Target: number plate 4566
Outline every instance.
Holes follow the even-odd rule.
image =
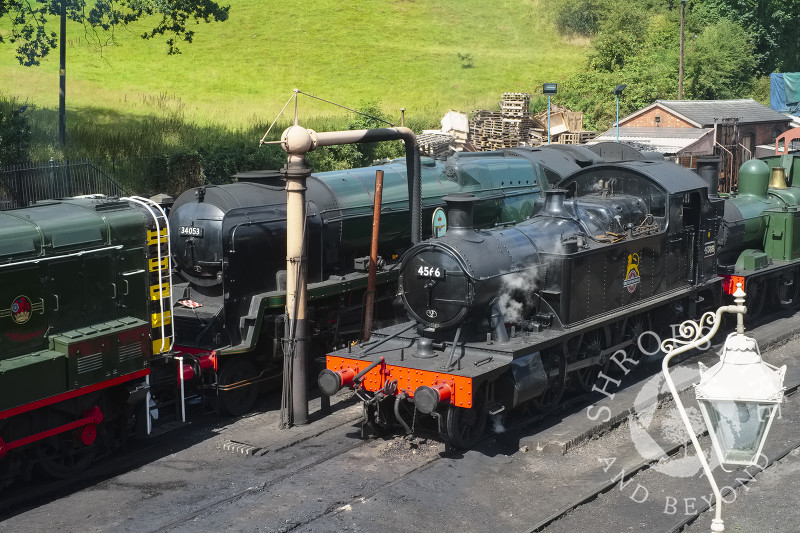
[[[426,266],[419,266],[416,274],[420,277],[438,279],[445,279],[445,271],[442,267]]]

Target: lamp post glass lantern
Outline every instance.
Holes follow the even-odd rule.
[[[783,397],[783,382],[786,366],[778,368],[763,362],[756,340],[733,332],[727,339],[718,363],[709,369],[700,363],[701,381],[696,386],[696,396],[720,463],[744,465],[756,465],[773,421]]]
[[[550,131],[551,103],[551,96],[557,93],[557,83],[543,83],[543,94],[546,94],[548,98],[548,123],[547,127],[548,131],[548,146],[551,141]]]

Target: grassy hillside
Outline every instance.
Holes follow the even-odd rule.
[[[183,55],[166,57],[163,39],[145,41],[138,37],[148,27],[146,22],[116,33],[116,44],[101,48],[85,40],[83,26],[68,24],[67,106],[71,116],[87,122],[125,115],[149,116],[177,110],[188,122],[238,129],[271,121],[295,88],[353,107],[365,101],[375,101],[392,116],[405,106],[408,115],[439,114],[451,108],[463,110],[494,106],[503,91],[534,91],[543,81],[559,81],[583,67],[585,46],[561,40],[543,13],[546,3],[541,0],[463,0],[456,3],[437,0],[360,0],[356,3],[333,0],[282,3],[259,0],[230,0],[231,10],[228,22],[197,25],[193,44],[182,45]],[[11,44],[0,44],[0,92],[41,108],[56,108],[58,91],[58,51],[53,51],[40,67],[21,67]],[[342,115],[339,109],[306,98],[301,101],[301,113],[308,115]],[[8,21],[3,20],[0,31],[6,33]],[[51,29],[59,29],[55,17]]]

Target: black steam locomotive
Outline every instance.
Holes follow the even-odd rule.
[[[280,374],[285,301],[286,197],[284,180],[277,173],[259,180],[189,190],[177,199],[170,213],[173,257],[178,278],[173,296],[177,349],[187,354],[187,378],[201,377],[219,393],[220,407],[229,414],[240,414],[250,410],[256,397],[258,385]],[[381,166],[314,174],[307,180],[308,215],[306,228],[309,316],[312,329],[312,346],[317,353],[360,336],[366,282],[376,170],[384,170],[383,198],[376,300],[376,309],[391,312],[397,285],[397,258],[411,244],[407,167],[403,158]],[[442,196],[466,191],[476,196],[475,224],[478,228],[522,221],[531,214],[541,192],[570,173],[603,160],[585,147],[555,146],[551,148],[517,148],[494,152],[456,154],[445,160],[422,158],[421,172],[424,236],[432,235],[434,209],[443,205]]]
[[[591,391],[601,370],[634,364],[634,348],[640,334],[694,315],[721,300],[721,282],[717,275],[718,235],[727,202],[709,190],[708,183],[692,171],[667,162],[642,160],[592,165],[559,182],[559,189],[546,191],[546,204],[529,220],[503,228],[476,230],[472,220],[472,197],[449,195],[450,225],[445,236],[415,245],[405,254],[400,270],[400,293],[411,322],[376,331],[369,342],[332,353],[318,381],[323,392],[331,395],[345,385],[354,388],[364,401],[366,420],[379,431],[397,423],[408,428],[413,410],[434,416],[445,439],[456,447],[469,447],[482,432],[488,414],[498,414],[528,402],[545,411],[557,405],[569,383]]]

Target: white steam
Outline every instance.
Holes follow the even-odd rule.
[[[522,271],[504,275],[497,302],[505,323],[519,324],[528,317],[526,316],[532,309],[536,300],[535,291],[538,285],[539,267],[534,266]]]

